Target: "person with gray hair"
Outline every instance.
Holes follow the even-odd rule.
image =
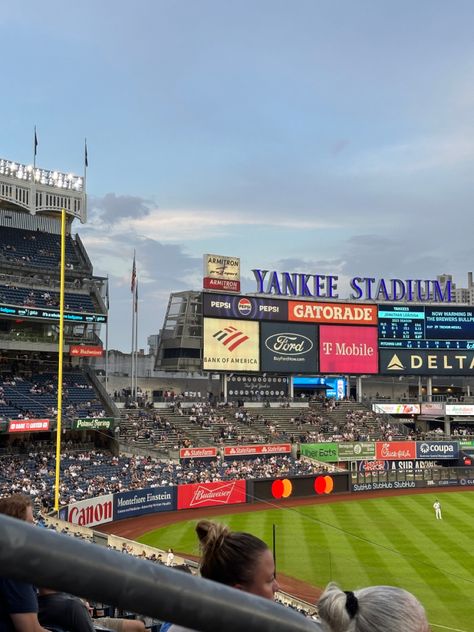
[[[328,632],[429,632],[429,626],[424,608],[412,594],[403,589],[391,586],[375,586],[347,592],[342,591],[336,583],[330,583],[321,596],[318,603],[318,613]]]

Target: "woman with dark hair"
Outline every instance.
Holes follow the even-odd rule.
[[[233,532],[224,525],[205,520],[201,520],[196,527],[201,553],[200,573],[202,577],[245,591],[264,598],[273,600],[275,594],[279,589],[275,574],[275,567],[272,552],[264,542],[252,534],[241,532]],[[187,629],[173,624],[168,632],[183,632]]]
[[[328,632],[429,632],[429,626],[424,608],[412,594],[403,589],[391,586],[376,586],[365,588],[352,592],[344,592],[334,583],[330,583],[320,598],[318,605],[318,612],[323,623],[327,625]]]

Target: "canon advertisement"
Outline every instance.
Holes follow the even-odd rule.
[[[443,459],[457,459],[459,456],[459,447],[458,442],[452,441],[418,441],[416,444],[416,455],[418,459],[434,459],[438,460]]]
[[[232,480],[234,481],[202,483],[178,485],[178,498],[177,503],[178,509],[188,509],[246,503],[246,480]]]
[[[288,378],[284,376],[240,375],[227,376],[227,397],[229,401],[237,401],[242,398],[258,400],[263,400],[270,397],[286,397],[288,394]]]
[[[461,349],[457,350],[435,349],[416,350],[400,349],[394,350],[380,349],[380,373],[387,375],[445,375],[474,375],[474,350]]]
[[[292,373],[313,373],[318,370],[317,363],[318,348],[317,341],[317,329],[315,325],[280,323],[265,323],[261,324],[260,346],[261,354],[261,371]]]
[[[145,514],[176,510],[176,486],[169,486],[165,487],[160,487],[148,488],[118,493],[114,494],[114,499],[113,503],[114,509],[114,520],[120,520],[140,516]]]
[[[107,494],[98,497],[80,501],[68,505],[67,519],[71,523],[89,527],[107,523],[113,521],[113,494]]]
[[[320,372],[337,374],[341,373],[352,374],[378,374],[378,331],[376,327],[341,326],[330,326],[322,325],[319,330]]]
[[[242,296],[234,296],[226,294],[213,294],[203,293],[202,297],[203,303],[203,316],[223,318],[230,318],[254,320],[273,320],[286,321],[288,318],[288,301]]]

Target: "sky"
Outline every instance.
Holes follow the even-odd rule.
[[[435,279],[441,273],[451,273],[458,286],[467,286],[467,272],[474,269],[472,258],[474,181],[474,3],[470,0],[397,0],[241,0],[232,3],[219,0],[100,0],[78,2],[21,0],[1,5],[0,32],[3,53],[0,108],[0,157],[30,164],[33,159],[33,128],[37,126],[37,166],[83,174],[84,137],[88,144],[88,216],[85,225],[76,220],[72,230],[82,238],[97,275],[110,276],[109,349],[131,350],[131,268],[135,249],[139,290],[139,344],[146,349],[146,338],[161,328],[170,292],[202,288],[203,253],[240,256],[243,291],[256,292],[252,268],[338,275],[340,298],[348,296],[347,279],[357,276]]]

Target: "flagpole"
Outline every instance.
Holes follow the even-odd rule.
[[[34,143],[33,141],[34,148],[33,155],[34,153],[33,167],[34,171],[36,167],[36,159],[38,142],[37,138],[36,125],[34,127]]]
[[[137,393],[138,371],[138,279],[135,286],[135,397],[137,400]]]
[[[133,265],[132,272],[131,284],[132,300],[132,329],[131,336],[132,340],[131,351],[131,394],[130,392],[131,399],[133,402],[134,394],[134,359],[135,361],[134,353],[135,343],[134,339],[135,333],[135,298],[136,276],[136,253],[134,249]]]
[[[107,318],[106,325],[106,342],[105,365],[105,388],[108,393],[108,367],[109,355],[108,344],[109,322],[109,277],[107,274],[106,298],[106,314]]]
[[[66,242],[66,212],[64,207],[61,212],[61,250],[60,273],[60,299],[59,332],[58,367],[58,385],[57,408],[56,448],[55,490],[55,495],[54,508],[57,513],[59,510],[59,495],[60,473],[61,449],[62,417],[63,364],[64,315],[64,300],[65,278],[65,258],[66,250],[65,246]]]

